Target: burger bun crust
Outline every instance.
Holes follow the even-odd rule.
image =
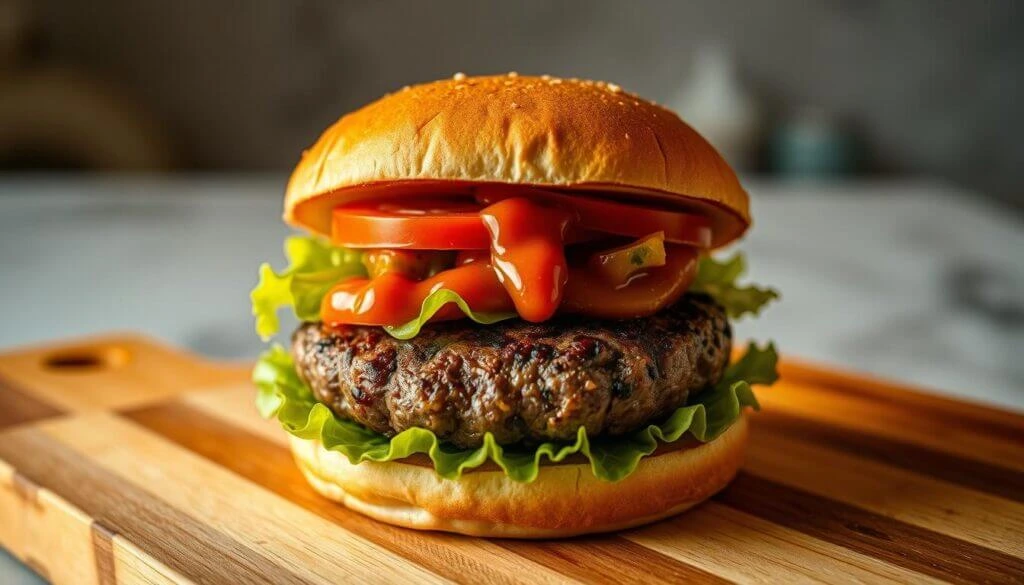
[[[291,437],[292,450],[300,469],[317,492],[352,509],[383,522],[420,530],[436,530],[485,537],[522,538],[550,538],[619,530],[648,523],[682,512],[720,491],[730,482],[742,464],[748,433],[746,418],[742,417],[723,434],[709,443],[657,452],[641,459],[635,472],[618,482],[608,482],[594,477],[588,462],[544,464],[534,482],[515,482],[499,469],[467,470],[457,481],[439,477],[432,466],[399,461],[350,463],[341,453],[324,449],[318,442]]]
[[[636,204],[670,207],[707,215],[712,219],[715,248],[738,238],[750,224],[748,197],[730,166],[704,138],[669,110],[628,93],[613,84],[583,80],[511,75],[455,78],[404,88],[339,119],[305,152],[290,178],[285,197],[285,221],[322,235],[329,235],[331,210],[338,205],[361,200],[429,195],[468,194],[479,184],[517,185],[556,190],[588,197],[605,197]]]

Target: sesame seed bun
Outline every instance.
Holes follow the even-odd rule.
[[[731,168],[708,142],[672,112],[608,83],[513,75],[477,77],[456,76],[450,79],[402,89],[339,119],[304,153],[287,186],[284,217],[289,224],[328,236],[331,210],[341,203],[384,197],[471,193],[474,185],[489,183],[512,184],[565,191],[581,196],[612,198],[630,203],[682,209],[707,215],[713,219],[713,246],[722,246],[739,237],[750,225],[748,197]]]
[[[619,530],[656,521],[691,508],[727,486],[742,464],[748,432],[746,417],[742,417],[716,440],[703,444],[682,443],[664,446],[652,455],[641,459],[635,472],[619,482],[608,482],[596,478],[585,460],[543,465],[536,480],[530,483],[514,482],[495,466],[466,471],[458,481],[438,477],[428,460],[405,460],[382,463],[364,462],[353,465],[341,452],[325,450],[318,442],[291,437],[291,446],[298,465],[314,489],[325,496],[380,521],[416,529],[445,531],[485,537],[548,538]]]

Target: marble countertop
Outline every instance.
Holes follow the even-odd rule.
[[[783,353],[915,384],[942,393],[1024,411],[1024,221],[1019,214],[993,206],[977,195],[927,180],[876,181],[829,184],[748,181],[756,224],[739,247],[748,254],[752,280],[780,288],[784,298],[755,321],[738,323],[738,338],[775,339]],[[138,330],[212,357],[249,360],[263,347],[253,333],[247,296],[261,261],[283,264],[281,245],[289,231],[279,220],[284,175],[200,176],[161,177],[0,177],[0,349],[113,330]],[[12,560],[0,551],[0,573],[32,583],[32,576],[17,570]]]

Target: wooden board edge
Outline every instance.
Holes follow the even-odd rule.
[[[107,529],[103,525],[58,495],[33,483],[5,461],[0,460],[0,545],[48,582],[58,585],[111,585],[117,583],[188,583],[185,579]]]

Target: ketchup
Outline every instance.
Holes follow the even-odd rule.
[[[491,205],[479,212],[491,237],[491,260],[498,277],[511,298],[519,315],[527,321],[540,322],[552,317],[560,305],[568,276],[568,268],[564,250],[564,239],[573,217],[570,211],[543,206],[524,198],[510,198]]]
[[[485,262],[475,262],[444,271],[423,280],[417,281],[399,272],[387,272],[372,279],[352,278],[335,285],[324,298],[320,314],[325,322],[364,325],[401,325],[418,317],[422,303],[429,294],[442,288],[454,291],[475,311],[489,313],[508,312],[513,310],[513,304],[491,265]],[[456,305],[446,305],[431,320],[448,320],[464,317],[461,311]]]
[[[434,250],[373,250],[363,259],[372,278],[351,278],[335,285],[321,303],[321,317],[326,324],[402,325],[419,316],[423,301],[434,291],[447,288],[460,296],[475,313],[506,313],[514,310],[525,321],[540,322],[550,319],[557,311],[584,314],[601,318],[629,318],[652,314],[679,299],[695,278],[699,254],[699,247],[664,243],[665,234],[656,234],[661,254],[646,265],[626,257],[627,266],[607,266],[609,259],[630,251],[651,249],[651,235],[626,247],[618,246],[588,258],[575,258],[571,275],[564,247],[586,236],[575,210],[547,205],[522,197],[508,197],[479,210],[473,243],[488,241],[490,250],[474,247]],[[443,219],[443,210],[454,211],[461,226],[470,213],[452,203],[447,209],[439,202],[423,212],[433,221]],[[432,320],[461,319],[464,314],[452,303],[436,313]],[[413,239],[431,237],[435,226],[405,225]],[[373,232],[369,241],[387,234]],[[400,217],[413,217],[413,212],[403,211]],[[336,218],[349,218],[343,213],[336,213]]]

